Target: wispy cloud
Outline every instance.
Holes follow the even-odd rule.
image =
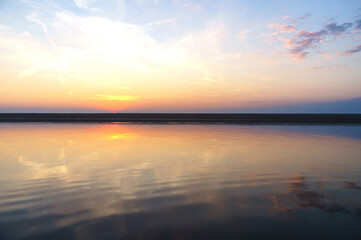
[[[30,21],[35,23],[41,26],[41,28],[46,36],[47,40],[48,39],[52,46],[55,46],[55,42],[54,41],[50,35],[48,31],[47,25],[42,21],[40,19],[37,13],[38,12],[33,11],[33,12],[27,15],[26,18]]]
[[[188,34],[175,41],[164,43],[159,43],[147,33],[147,26],[157,24],[165,24],[173,21],[173,19],[167,19],[156,21],[144,26],[109,20],[101,17],[81,17],[69,12],[57,12],[54,19],[43,24],[45,29],[52,34],[51,37],[56,40],[51,49],[41,44],[32,36],[27,41],[7,27],[3,27],[3,37],[4,47],[12,51],[17,52],[21,61],[25,61],[25,56],[29,56],[28,66],[19,72],[18,76],[22,78],[36,74],[41,70],[43,74],[48,71],[67,71],[74,67],[77,62],[82,61],[83,68],[91,68],[97,63],[104,63],[107,68],[115,64],[141,72],[147,72],[151,78],[150,68],[159,78],[163,76],[171,76],[175,74],[174,70],[188,69],[188,71],[195,71],[203,75],[202,79],[210,78],[210,74],[204,60],[208,59],[209,55],[219,54],[219,44],[224,34],[224,28],[220,25],[214,25],[200,32]],[[35,56],[43,56],[37,60],[29,61]],[[36,15],[34,13],[28,21],[32,21]],[[75,75],[79,70],[72,71]],[[204,39],[208,39],[205,45]],[[16,55],[12,55],[13,60]]]
[[[269,27],[269,29],[277,29],[279,32],[284,33],[290,33],[295,31],[296,27],[295,25],[290,25],[274,24],[270,24]]]
[[[306,13],[306,14],[296,19],[299,20],[303,20],[311,16],[311,14],[310,13]]]
[[[359,52],[361,52],[361,44],[359,45],[354,48],[343,52],[342,55],[349,56],[351,56]]]
[[[282,20],[287,21],[293,24],[294,24],[298,22],[302,21],[310,17],[312,15],[309,13],[308,13],[304,14],[304,15],[300,17],[296,17],[286,16],[282,17]]]
[[[341,64],[333,64],[335,65],[320,66],[314,67],[309,70],[313,71],[326,70],[335,69],[339,69],[347,67],[347,65]]]
[[[97,10],[99,9],[93,8],[90,6],[95,2],[97,1],[95,0],[74,0],[74,2],[76,5],[77,6],[80,8],[82,8],[88,10]]]

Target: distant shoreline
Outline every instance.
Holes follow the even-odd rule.
[[[62,123],[66,122],[101,123],[113,122],[132,123],[199,123],[214,124],[218,123],[233,124],[361,124],[361,114],[232,114],[220,114],[208,113],[204,114],[196,113],[124,113],[0,113],[0,122],[53,122]]]

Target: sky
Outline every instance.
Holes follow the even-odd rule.
[[[361,0],[355,0],[272,0],[106,0],[0,0],[0,112],[244,112],[290,105],[343,101],[361,98]]]

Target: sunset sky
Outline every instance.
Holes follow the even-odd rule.
[[[296,0],[292,1],[216,0],[0,0],[0,112],[224,112],[228,110],[243,112],[252,109],[303,103],[330,102],[361,97],[361,0]]]

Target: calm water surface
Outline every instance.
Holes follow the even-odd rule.
[[[120,124],[0,124],[0,239],[165,239],[361,239],[361,126],[247,126],[225,125],[145,125]]]

